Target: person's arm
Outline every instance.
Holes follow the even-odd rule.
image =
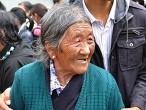
[[[2,92],[8,88],[9,87],[11,87],[13,82],[15,73],[21,66],[22,65],[18,64],[15,60],[15,62],[10,62],[12,63],[7,62],[6,65],[3,70],[4,75],[3,76],[3,80],[2,78],[3,82],[2,80],[3,83],[1,84],[2,88]]]
[[[134,87],[132,91],[130,99],[131,103],[131,107],[132,107],[131,109],[129,108],[128,110],[146,110],[146,104],[145,106],[146,99],[146,95],[145,97],[146,91],[145,93],[146,89],[146,43],[143,50],[143,56],[139,56],[142,57],[142,64],[139,70],[136,80]],[[124,109],[126,110],[128,109]]]
[[[130,108],[125,108],[120,110],[142,110],[140,108],[136,107],[132,107]]]
[[[22,76],[23,71],[24,70],[20,69],[16,71],[13,84],[12,84],[10,92],[10,98],[11,102],[10,107],[15,110],[24,110],[25,109],[24,104],[24,99],[23,101],[24,97],[23,96],[25,95],[22,95],[24,91],[21,89],[23,89],[22,84],[23,81],[21,80],[23,79]]]
[[[134,87],[132,91],[130,99],[131,103],[131,108],[125,108],[121,110],[146,110],[146,106],[145,104],[146,100],[145,96],[146,86],[146,43],[145,46],[143,50],[143,56],[139,56],[142,57],[142,65],[139,70],[136,80]]]
[[[122,99],[121,94],[119,90],[118,86],[114,78],[112,76],[111,78],[109,78],[110,83],[111,81],[111,85],[109,85],[111,90],[110,96],[109,99],[109,105],[108,110],[120,110],[124,108],[125,107]],[[107,74],[110,75],[112,74]]]
[[[145,107],[145,103],[146,99],[145,98],[146,84],[146,69],[145,71],[146,67],[146,49],[144,52],[143,64],[141,70],[140,70],[138,75],[137,78],[135,85],[132,92],[131,99],[130,98],[131,102],[131,108],[125,108],[121,110],[144,110],[146,109]]]
[[[10,60],[6,60],[8,61],[6,62],[4,67],[3,70],[4,75],[2,76],[5,76],[1,79],[4,80],[2,82],[4,83],[0,84],[2,87],[2,92],[7,88],[11,86],[12,86],[13,81],[14,79],[15,73],[17,70],[25,65],[30,63],[34,61],[34,58],[29,56],[20,56],[16,58],[13,58],[13,60],[9,59]]]
[[[11,110],[13,109],[9,108],[10,102],[10,89],[12,88],[7,88],[0,96],[0,110]]]

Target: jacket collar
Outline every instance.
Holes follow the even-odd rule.
[[[120,20],[124,18],[128,11],[130,3],[130,0],[117,0],[116,3],[117,1],[116,6],[116,11],[115,18],[115,22],[119,22]]]
[[[91,22],[92,23],[97,20],[94,16],[90,13],[85,4],[85,0],[82,0],[82,2],[83,8],[86,14],[89,18]],[[115,20],[115,15],[116,5],[116,1],[118,0],[115,0],[113,3],[113,5],[110,12],[108,19],[110,20],[112,20],[110,19]]]
[[[130,3],[130,0],[116,0],[116,6],[115,19],[115,23],[119,22],[120,20],[124,18],[128,11]],[[74,4],[78,6],[83,8],[83,5],[82,0],[76,0],[76,2]]]

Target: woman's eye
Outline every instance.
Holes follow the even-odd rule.
[[[82,41],[79,39],[75,39],[75,41],[76,43]]]
[[[74,42],[74,46],[76,47],[80,46],[81,42],[81,40],[79,39],[75,39]]]
[[[94,37],[89,37],[88,40],[89,44],[90,43],[94,42]]]

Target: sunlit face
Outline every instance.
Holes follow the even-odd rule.
[[[58,72],[60,71],[66,74],[81,74],[85,73],[87,69],[90,62],[91,57],[94,51],[95,46],[93,32],[90,24],[86,22],[81,22],[73,25],[67,29],[60,44],[58,48],[54,49],[55,56],[54,61],[55,67]]]

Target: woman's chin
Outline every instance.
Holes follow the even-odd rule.
[[[87,70],[87,67],[78,67],[80,68],[75,70],[77,70],[77,74],[85,74]]]

